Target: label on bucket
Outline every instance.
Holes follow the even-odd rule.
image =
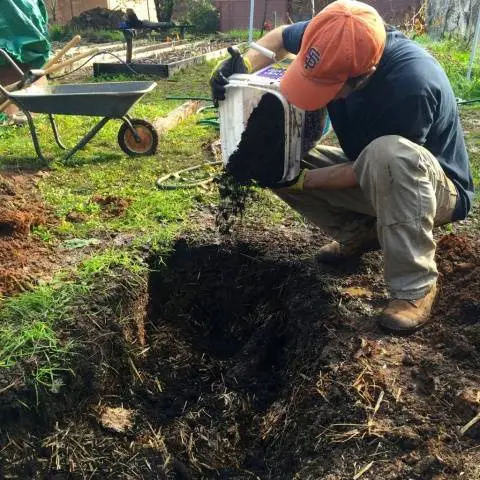
[[[254,74],[256,78],[257,77],[265,78],[278,81],[282,78],[291,62],[291,59],[286,59],[279,62],[268,66],[260,70]]]

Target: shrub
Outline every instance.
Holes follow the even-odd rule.
[[[190,32],[197,33],[214,33],[218,31],[220,22],[219,21],[219,14],[213,3],[209,0],[190,0],[186,2],[186,15],[179,21],[190,23],[193,27]]]
[[[49,39],[52,41],[60,41],[58,42],[64,41],[68,38],[69,39],[70,32],[66,31],[69,29],[67,27],[57,24],[53,24],[49,26]]]
[[[124,39],[123,34],[120,30],[96,29],[91,28],[87,29],[83,29],[72,27],[68,25],[63,26],[54,24],[49,27],[49,36],[51,41],[63,42],[68,41],[76,35],[80,35],[85,42],[94,43],[106,43],[118,41],[122,41]]]

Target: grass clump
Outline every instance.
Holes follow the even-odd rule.
[[[32,382],[35,386],[42,385],[52,392],[57,393],[62,384],[61,375],[69,368],[66,367],[72,346],[71,342],[60,342],[54,326],[67,318],[71,300],[83,290],[85,286],[66,283],[40,286],[33,290],[20,295],[6,299],[3,303],[0,310],[0,372],[15,369],[20,363],[25,377],[21,380],[17,378],[14,382]]]
[[[107,295],[108,292],[98,292],[98,281],[101,277],[103,285],[114,285],[127,282],[133,291],[148,270],[146,264],[135,250],[124,250],[109,248],[83,261],[72,274],[60,276],[51,284],[38,286],[31,291],[5,299],[0,306],[0,381],[4,378],[13,379],[7,389],[22,385],[33,385],[38,395],[41,388],[53,393],[58,393],[64,383],[65,374],[74,374],[71,365],[76,349],[74,341],[61,339],[58,334],[59,330],[75,328],[77,311],[80,307],[83,315],[88,316],[89,300],[92,296]]]
[[[118,29],[97,29],[91,28],[85,29],[81,29],[66,25],[53,24],[49,28],[50,41],[67,42],[76,35],[81,35],[83,42],[94,43],[109,43],[113,42],[124,41],[124,34]]]
[[[470,50],[461,40],[453,39],[447,39],[440,41],[433,41],[427,36],[421,36],[414,39],[425,47],[440,63],[444,69],[451,83],[457,97],[464,99],[480,98],[480,62],[477,57],[472,72],[472,80],[468,81],[466,77],[470,56]]]
[[[234,40],[239,42],[243,42],[248,41],[249,35],[249,30],[233,29],[226,32],[221,33],[222,37]],[[261,30],[253,29],[252,36],[254,40],[258,40],[261,36]]]

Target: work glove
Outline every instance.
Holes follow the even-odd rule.
[[[218,100],[225,100],[225,87],[228,83],[228,77],[237,73],[243,74],[252,72],[252,67],[250,61],[246,58],[242,57],[239,50],[235,47],[228,47],[228,51],[230,57],[218,63],[212,72],[210,79],[211,88],[213,101],[215,106],[218,106]]]
[[[305,176],[308,171],[308,169],[302,169],[297,177],[290,181],[279,184],[274,188],[283,188],[287,189],[291,191],[303,191],[304,187]]]

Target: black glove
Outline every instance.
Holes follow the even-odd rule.
[[[231,56],[217,65],[212,72],[210,80],[213,101],[216,107],[219,100],[225,100],[225,87],[228,83],[228,77],[236,73],[244,74],[249,73],[252,69],[249,61],[243,58],[239,51],[236,47],[229,47],[228,51]]]

